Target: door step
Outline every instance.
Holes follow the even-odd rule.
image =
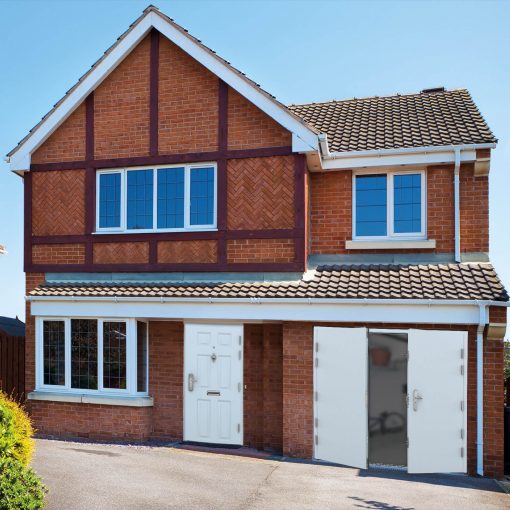
[[[241,446],[210,444],[203,444],[186,441],[175,445],[174,448],[200,452],[214,453],[262,459],[269,459],[274,457],[274,454],[247,447]]]

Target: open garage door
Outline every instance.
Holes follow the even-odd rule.
[[[466,407],[467,331],[409,330],[408,343],[409,356],[408,365],[408,435],[409,439],[408,456],[408,473],[455,472],[465,472],[467,468],[466,461]]]
[[[314,337],[315,437],[314,458],[359,468],[367,468],[368,441],[367,433],[367,376],[367,328],[350,328],[316,327]]]

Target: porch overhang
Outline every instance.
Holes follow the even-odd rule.
[[[417,324],[478,324],[480,306],[508,306],[507,302],[470,300],[356,299],[297,298],[187,298],[153,297],[138,298],[122,297],[75,297],[29,296],[32,315],[42,317],[60,317],[65,316],[80,317],[145,318],[157,320],[191,320],[238,321],[243,322],[280,321],[341,322]]]

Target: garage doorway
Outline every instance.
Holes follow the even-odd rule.
[[[406,403],[407,385],[408,333],[392,332],[374,332],[370,331],[368,337],[368,380],[368,426],[369,438],[368,457],[369,465],[383,465],[407,467],[407,407]]]

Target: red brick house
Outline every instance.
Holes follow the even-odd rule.
[[[508,297],[488,259],[488,183],[491,151],[497,142],[466,90],[429,89],[415,94],[285,106],[156,9],[151,6],[8,155],[11,169],[23,177],[25,194],[25,260],[27,304],[26,381],[29,408],[40,434],[137,440],[157,439],[240,445],[360,467],[375,464],[403,465],[411,472],[465,472],[500,477],[503,469],[503,342]]]

